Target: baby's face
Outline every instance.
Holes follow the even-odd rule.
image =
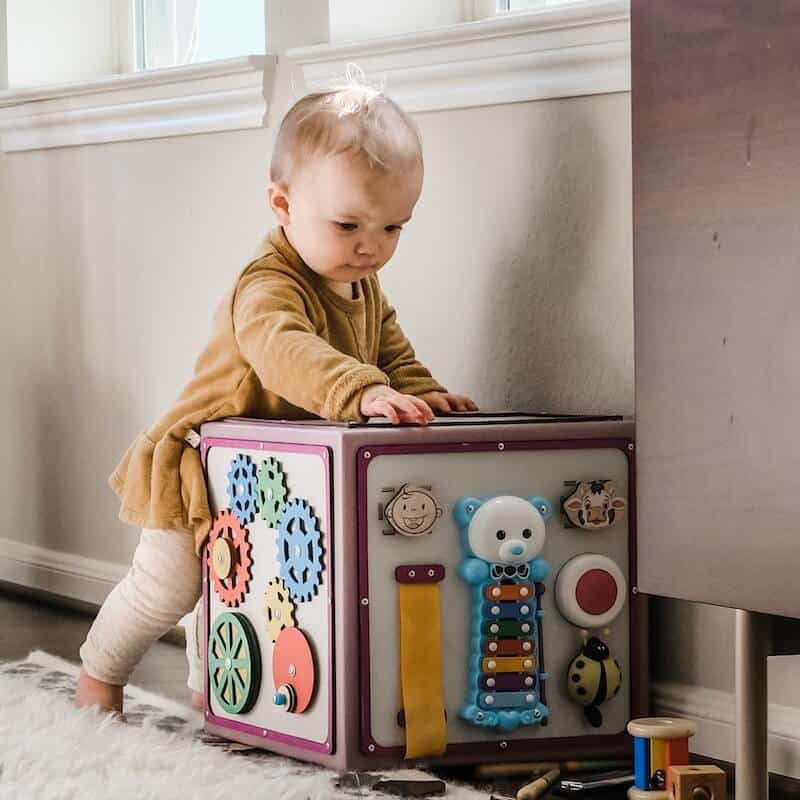
[[[395,251],[403,224],[409,220],[421,192],[422,167],[405,174],[387,173],[380,170],[370,170],[347,153],[334,156],[317,158],[300,168],[285,191],[287,210],[277,208],[270,192],[271,204],[290,241],[306,264],[327,280],[339,282],[354,282],[376,272],[387,263]]]

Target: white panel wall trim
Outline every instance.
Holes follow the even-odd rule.
[[[0,580],[13,584],[46,592],[100,606],[108,593],[122,578],[128,570],[128,566],[65,553],[23,543],[9,539],[0,539]]]
[[[630,86],[629,0],[604,0],[594,3],[499,16],[495,18],[349,44],[323,45],[289,49],[285,54],[300,67],[308,90],[318,90],[343,81],[348,62],[355,62],[370,78],[384,81],[384,89],[408,111],[429,111],[628,91]]]
[[[651,700],[653,712],[659,715],[685,717],[695,720],[697,724],[697,733],[690,743],[690,750],[695,753],[735,763],[735,697],[733,693],[697,686],[667,682],[654,682],[651,686]],[[770,772],[800,779],[800,708],[770,703],[768,709],[768,760]]]
[[[0,146],[8,152],[254,128],[263,126],[276,71],[277,59],[273,56],[247,56],[203,64],[111,77],[84,83],[0,92]]]

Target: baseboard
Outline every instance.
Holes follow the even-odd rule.
[[[49,595],[74,601],[82,606],[96,609],[100,607],[111,590],[122,578],[128,570],[128,565],[104,561],[53,550],[0,537],[0,583],[9,584],[31,592]],[[182,646],[184,641],[184,623],[191,615],[186,615],[164,638]]]
[[[697,733],[690,743],[691,752],[735,763],[735,697],[733,693],[701,687],[665,682],[655,682],[651,687],[651,701],[653,712],[657,715],[687,717],[697,722]],[[768,760],[770,772],[800,779],[800,708],[776,704],[768,704]]]
[[[0,537],[0,581],[43,592],[68,598],[99,607],[115,584],[121,579],[127,570],[128,566],[53,550]]]

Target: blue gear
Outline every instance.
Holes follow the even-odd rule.
[[[230,469],[227,475],[228,480],[227,491],[230,510],[242,525],[248,525],[253,521],[258,509],[258,485],[255,465],[248,455],[239,454],[232,460]]]
[[[310,601],[316,593],[321,582],[323,570],[323,551],[318,521],[308,501],[300,499],[292,499],[286,506],[278,524],[277,555],[280,566],[280,574],[293,598],[300,602]]]

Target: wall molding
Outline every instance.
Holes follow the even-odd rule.
[[[387,92],[409,112],[432,111],[626,91],[630,90],[629,4],[627,0],[604,0],[597,2],[501,16],[413,33],[353,43],[320,45],[289,49],[285,55],[299,67],[308,90],[319,90],[343,82],[348,63],[355,62],[370,79],[381,81]]]
[[[651,687],[651,699],[652,709],[656,715],[687,717],[697,722],[697,733],[690,743],[692,752],[735,763],[735,694],[710,688],[667,682],[654,682]],[[770,703],[768,707],[768,760],[770,772],[800,779],[800,708]]]
[[[111,77],[88,82],[0,92],[0,145],[5,152],[10,152],[263,127],[278,61],[274,56],[248,56],[208,63]]]
[[[113,587],[119,582],[128,570],[128,566],[53,550],[0,537],[0,581],[99,606]]]

